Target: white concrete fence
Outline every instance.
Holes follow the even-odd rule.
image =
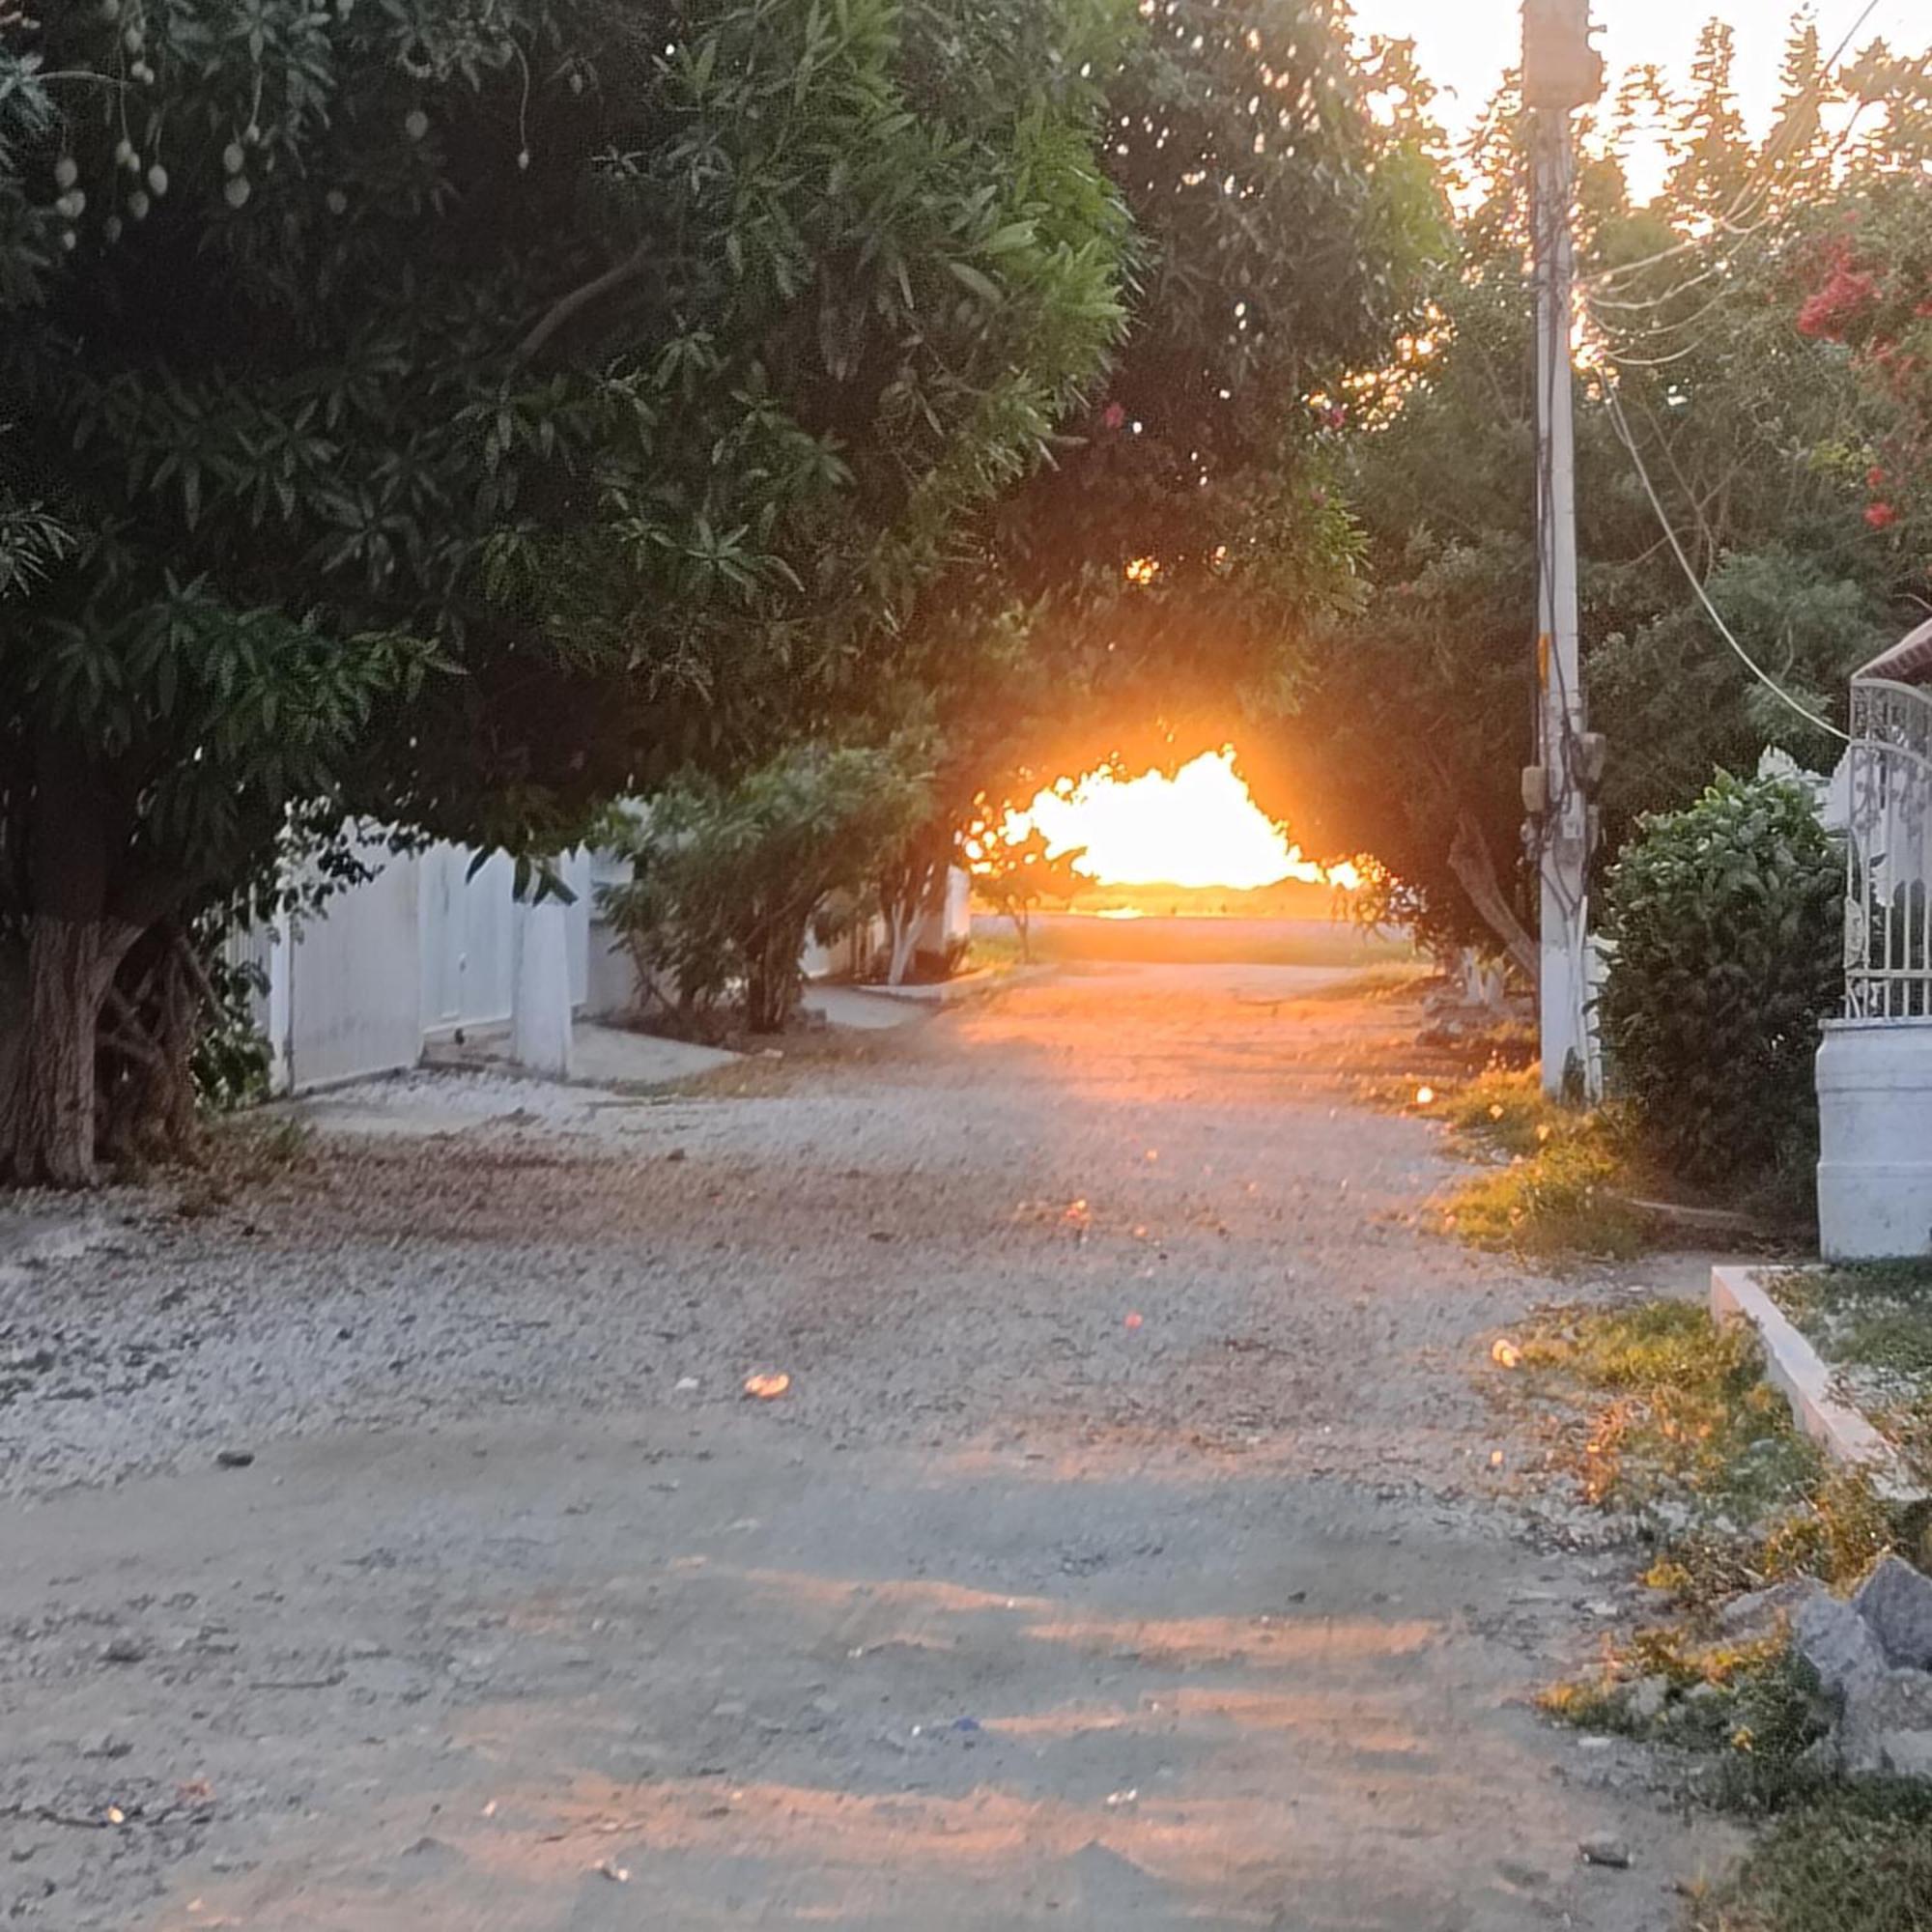
[[[298,1093],[415,1066],[427,1048],[455,1037],[508,1033],[516,1059],[546,1072],[566,1073],[572,1019],[621,1016],[634,1007],[639,992],[630,957],[597,908],[598,889],[626,877],[624,863],[606,853],[573,852],[558,867],[574,900],[532,908],[515,901],[512,861],[497,853],[476,867],[473,849],[441,843],[419,854],[393,855],[372,838],[357,853],[375,876],[331,897],[319,914],[237,937],[230,957],[257,966],[267,983],[255,1015],[271,1047],[271,1085],[277,1093]],[[954,872],[945,909],[934,915],[923,943],[936,950],[970,929],[965,874]],[[811,978],[849,973],[876,937],[863,932],[834,949],[809,947],[803,964]]]

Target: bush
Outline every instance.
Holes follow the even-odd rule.
[[[733,785],[699,777],[677,781],[651,801],[648,812],[621,827],[612,840],[634,867],[630,882],[605,890],[603,905],[631,950],[645,987],[688,1024],[697,1025],[732,995],[742,996],[744,1020],[753,1032],[779,1032],[795,1010],[803,987],[801,957],[809,930],[829,939],[841,921],[831,901],[845,895],[848,907],[892,850],[929,809],[929,785],[903,751],[806,746],[785,753]]]
[[[1604,1036],[1646,1139],[1692,1182],[1764,1180],[1808,1169],[1817,1156],[1817,1120],[1813,1062],[1822,1021],[1842,1000],[1843,864],[1804,788],[1785,781],[1720,779],[1684,811],[1644,817],[1609,878],[1607,929],[1616,946],[1599,1012]]]

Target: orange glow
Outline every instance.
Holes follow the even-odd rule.
[[[1170,778],[1154,770],[1125,781],[1101,773],[1039,793],[1027,812],[1010,815],[1006,830],[1009,839],[1039,829],[1055,853],[1085,846],[1076,868],[1103,884],[1253,889],[1288,880],[1329,881],[1351,889],[1360,882],[1354,867],[1344,864],[1327,872],[1304,857],[1255,805],[1244,782],[1235,772],[1232,747],[1195,758]]]

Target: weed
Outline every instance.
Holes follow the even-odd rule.
[[[1456,1188],[1445,1204],[1445,1225],[1473,1245],[1544,1261],[1572,1257],[1629,1259],[1644,1251],[1650,1242],[1650,1216],[1622,1193],[1627,1175],[1621,1158],[1590,1134],[1580,1133],[1548,1141],[1535,1155],[1516,1157],[1509,1165],[1472,1178]]]
[[[1630,1258],[1649,1245],[1649,1216],[1628,1199],[1632,1184],[1628,1127],[1621,1114],[1609,1108],[1583,1114],[1562,1107],[1543,1094],[1537,1068],[1492,1065],[1441,1100],[1437,1115],[1474,1150],[1503,1158],[1508,1164],[1472,1177],[1454,1190],[1444,1208],[1448,1226],[1473,1245],[1546,1260],[1571,1256]]]
[[[1733,1881],[1692,1912],[1693,1932],[1924,1932],[1932,1923],[1932,1789],[1888,1781],[1861,1781],[1796,1805],[1772,1826]]]
[[[1834,1468],[1792,1424],[1785,1401],[1762,1379],[1760,1348],[1754,1333],[1743,1324],[1719,1325],[1696,1305],[1657,1301],[1625,1311],[1554,1313],[1521,1341],[1521,1365],[1543,1377],[1547,1393],[1570,1398],[1575,1418],[1570,1432],[1581,1487],[1589,1500],[1643,1519],[1663,1547],[1644,1579],[1692,1612],[1780,1578],[1807,1574],[1840,1586],[1861,1577],[1879,1553],[1895,1546],[1897,1527],[1882,1499],[1859,1474]]]
[[[1626,1654],[1613,1658],[1596,1677],[1553,1686],[1538,1702],[1557,1721],[1593,1731],[1625,1735],[1695,1753],[1712,1764],[1717,1776],[1702,1786],[1706,1799],[1730,1809],[1771,1812],[1816,1789],[1822,1775],[1804,1756],[1829,1728],[1830,1711],[1814,1670],[1794,1652],[1783,1634],[1740,1644],[1696,1645],[1678,1628],[1640,1632]]]

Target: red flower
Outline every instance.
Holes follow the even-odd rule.
[[[1875,502],[1867,507],[1863,517],[1867,525],[1875,530],[1883,531],[1895,524],[1899,514],[1895,506],[1887,502]]]
[[[1878,299],[1878,286],[1874,276],[1838,266],[1823,288],[1812,294],[1800,310],[1797,327],[1807,337],[1842,340],[1851,325]]]
[[[1875,466],[1867,470],[1866,482],[1869,489],[1876,492],[1883,488],[1887,480],[1885,471],[1881,467]]]
[[[1108,404],[1102,412],[1100,419],[1102,427],[1109,431],[1117,431],[1122,428],[1125,420],[1125,412],[1123,407],[1117,402]]]

